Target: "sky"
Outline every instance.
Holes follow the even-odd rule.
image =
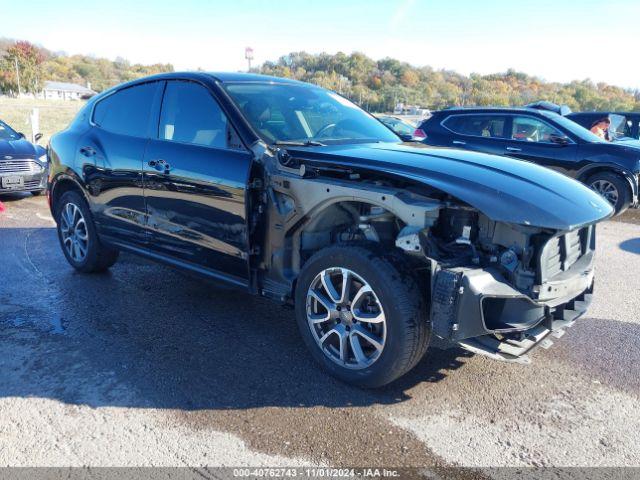
[[[640,73],[637,67],[640,38],[640,0],[446,0],[297,0],[233,0],[217,1],[195,0],[114,0],[95,2],[87,0],[0,0],[0,36],[31,41],[54,51],[87,54],[114,59],[118,56],[139,63],[172,63],[177,70],[239,71],[247,68],[243,50],[248,46],[254,49],[254,65],[297,51],[334,53],[360,51],[375,59],[393,57],[415,65],[454,70],[464,74],[503,72],[511,68],[552,81],[568,81],[587,78],[629,88],[640,88]]]

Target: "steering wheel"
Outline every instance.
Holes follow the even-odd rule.
[[[325,133],[330,129],[337,127],[337,123],[330,123],[326,125],[325,125],[319,129],[313,137],[314,138],[322,138]]]

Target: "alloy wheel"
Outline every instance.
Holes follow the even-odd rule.
[[[364,369],[378,360],[384,349],[386,337],[386,319],[382,305],[376,294],[368,283],[356,273],[348,269],[335,267],[322,270],[311,283],[307,293],[306,304],[307,321],[316,342],[327,357],[341,366],[352,369]]]
[[[591,188],[607,199],[612,205],[616,205],[619,197],[619,193],[615,185],[610,182],[606,180],[596,180],[591,184]]]
[[[60,217],[60,229],[64,247],[71,259],[80,264],[85,258],[87,254],[89,242],[89,235],[85,219],[79,207],[73,203],[67,203],[63,208]]]

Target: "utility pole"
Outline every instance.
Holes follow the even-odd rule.
[[[17,78],[18,92],[18,97],[22,96],[21,95],[20,76],[19,71],[18,60],[16,56],[14,59]]]
[[[250,73],[251,69],[251,61],[252,61],[254,57],[254,53],[253,48],[249,47],[246,47],[245,50],[245,59],[247,60],[248,64],[248,70]]]

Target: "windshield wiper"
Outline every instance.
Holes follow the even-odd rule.
[[[278,146],[304,146],[302,147],[311,146],[327,146],[320,142],[314,140],[298,141],[281,140],[273,143],[273,145]]]

